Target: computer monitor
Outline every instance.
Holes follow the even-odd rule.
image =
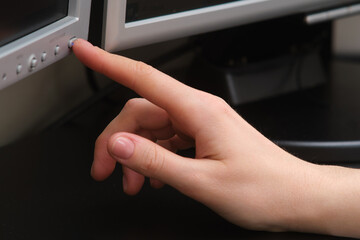
[[[101,44],[104,49],[113,52],[148,44],[236,26],[283,16],[314,11],[355,2],[360,0],[151,0],[31,0],[11,0],[1,4],[2,13],[0,17],[0,90],[57,61],[71,53],[68,47],[69,42],[73,37],[88,38],[91,4],[94,15],[100,8],[102,12],[101,18],[97,21],[102,23],[100,34]],[[311,21],[322,19],[323,15],[316,15]],[[98,10],[96,5],[102,5]],[[334,11],[336,15],[340,11]],[[93,21],[92,25],[98,23]]]
[[[91,1],[87,0],[13,0],[1,2],[1,8],[2,12],[0,16],[0,89],[4,88],[57,61],[71,53],[68,47],[69,40],[75,37],[87,38],[88,35]]]
[[[166,40],[222,29],[255,22],[288,15],[296,14],[307,13],[340,5],[359,2],[358,0],[246,0],[156,0],[151,1],[147,0],[106,0],[105,4],[102,43],[102,47],[109,51],[117,51]]]

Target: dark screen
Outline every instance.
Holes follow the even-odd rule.
[[[10,0],[1,2],[0,27],[0,47],[10,42],[58,20],[66,16],[68,12],[68,0]]]
[[[148,0],[127,0],[126,22],[131,22],[145,19],[160,16],[176,13],[184,11],[206,7],[230,2],[241,1],[239,0],[180,0],[176,1],[172,0],[158,0],[154,1]]]

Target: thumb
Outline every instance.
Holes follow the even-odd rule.
[[[191,187],[194,186],[194,182],[190,183],[191,176],[194,176],[193,172],[196,171],[196,162],[192,159],[182,157],[170,151],[147,139],[134,134],[126,133],[117,133],[111,137],[108,143],[108,151],[111,156],[121,164],[145,176],[159,180],[178,189],[178,190],[187,192],[188,189],[187,186]]]

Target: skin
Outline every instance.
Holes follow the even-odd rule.
[[[135,91],[144,98],[129,100],[118,116],[114,119],[97,139],[91,173],[94,179],[101,181],[111,175],[117,163],[123,166],[123,181],[124,191],[130,195],[136,195],[141,189],[145,177],[149,177],[153,187],[158,188],[166,184],[170,185],[186,195],[204,204],[232,223],[253,230],[310,232],[342,236],[360,237],[360,183],[360,170],[331,166],[321,166],[306,162],[284,151],[258,132],[221,99],[212,95],[189,87],[144,63],[108,53],[80,39],[74,42],[73,50],[79,60],[92,69]],[[196,147],[196,159],[185,158],[176,154],[177,150],[191,147]]]

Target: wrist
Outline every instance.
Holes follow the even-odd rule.
[[[331,209],[332,199],[329,195],[331,185],[324,166],[317,165],[303,161],[299,159],[295,158],[284,170],[282,177],[282,183],[280,183],[282,190],[278,191],[278,212],[279,212],[277,220],[281,229],[287,231],[322,233],[328,234],[326,219],[329,217],[329,209]]]

